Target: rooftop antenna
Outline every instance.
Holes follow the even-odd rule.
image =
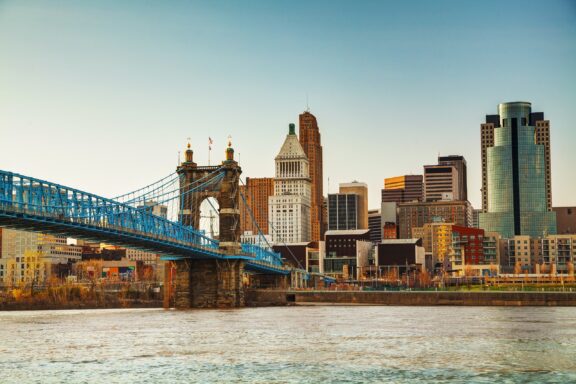
[[[306,112],[309,112],[310,110],[309,105],[309,101],[308,92],[306,92]]]
[[[179,150],[178,153],[177,165],[180,165],[181,153]]]

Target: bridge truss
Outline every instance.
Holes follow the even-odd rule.
[[[286,274],[290,271],[283,263],[280,255],[267,246],[242,243],[240,254],[230,255],[219,249],[219,241],[208,236],[198,228],[183,224],[181,219],[182,203],[188,194],[197,198],[203,198],[201,191],[217,186],[223,177],[223,170],[214,166],[214,170],[201,179],[182,187],[180,175],[173,173],[143,188],[112,198],[107,198],[44,180],[0,170],[0,226],[40,232],[111,243],[161,254],[164,260],[173,260],[185,258],[241,259],[246,261],[246,268],[250,270]]]

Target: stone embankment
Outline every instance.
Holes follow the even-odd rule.
[[[432,306],[443,305],[466,306],[576,306],[576,292],[485,292],[445,291],[403,291],[399,292],[381,291],[290,291],[259,290],[246,293],[246,304],[250,306],[291,305],[383,305],[406,306]]]

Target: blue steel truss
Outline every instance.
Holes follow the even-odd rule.
[[[148,211],[130,205],[50,182],[10,172],[0,170],[0,226],[35,231],[99,241],[108,242],[158,253],[168,260],[188,258],[241,259],[246,260],[246,268],[250,270],[288,274],[290,269],[284,267],[280,254],[252,244],[242,244],[242,252],[238,255],[228,255],[220,250],[218,241],[210,238],[197,229],[152,214]]]

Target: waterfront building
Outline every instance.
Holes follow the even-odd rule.
[[[471,204],[467,201],[438,201],[434,202],[426,202],[404,203],[399,204],[398,208],[399,216],[399,238],[412,238],[412,227],[421,227],[425,224],[441,221],[454,223],[454,224],[466,227],[470,227],[472,223],[472,209]]]
[[[413,238],[421,238],[427,257],[432,263],[436,272],[442,270],[457,275],[493,275],[499,271],[500,252],[498,248],[499,235],[492,233],[487,233],[481,229],[456,225],[452,223],[436,222],[426,224],[422,227],[416,227],[412,230]]]
[[[557,234],[538,238],[534,238],[524,235],[502,240],[504,249],[503,266],[508,273],[518,272],[525,273],[543,273],[547,274],[564,273],[569,273],[569,262],[573,265],[576,261],[576,234]]]
[[[422,244],[422,239],[418,238],[411,238],[409,239],[387,239],[376,245],[375,256],[375,264],[379,270],[379,274],[383,274],[390,273],[390,268],[397,268],[399,276],[405,273],[407,269],[415,267],[422,272],[426,267],[425,250]]]
[[[0,283],[7,285],[12,285],[20,283],[29,283],[33,281],[40,283],[44,282],[51,277],[64,277],[70,274],[72,264],[80,260],[82,256],[82,247],[67,244],[67,239],[64,237],[4,228],[0,228]]]
[[[70,244],[67,243],[67,238],[62,236],[57,236],[42,234],[38,246],[38,250],[45,261],[52,265],[74,263],[82,259],[82,247]]]
[[[259,230],[265,235],[269,234],[269,218],[268,205],[270,196],[274,196],[274,187],[273,178],[251,178],[247,177],[244,185],[240,186],[240,192],[244,198],[240,198],[240,218],[241,234],[248,230],[257,234]]]
[[[380,209],[373,209],[368,211],[368,225],[370,232],[370,239],[373,243],[377,243],[381,241],[383,234],[382,215]]]
[[[308,159],[295,133],[295,125],[290,123],[288,133],[279,153],[275,158],[276,168],[274,183],[274,196],[269,197],[269,232],[272,236],[273,244],[309,242],[311,235],[310,219],[311,187]]]
[[[337,193],[339,194],[328,194],[328,230],[347,230],[358,229],[359,201],[359,196],[356,194],[350,193],[352,194]]]
[[[283,245],[276,245],[272,247],[274,251],[281,254],[283,260],[288,264],[296,268],[303,269],[312,273],[323,273],[323,261],[325,249],[323,241],[318,242],[314,241],[310,242],[295,243]]]
[[[325,235],[325,249],[324,266],[323,270],[325,274],[341,279],[358,279],[362,269],[368,266],[373,247],[368,229],[360,229],[356,230],[332,231],[327,231]]]
[[[469,265],[479,265],[486,264],[484,256],[484,243],[485,231],[477,228],[457,226],[452,224],[451,229],[452,241],[453,259],[458,261],[460,265],[464,266]]]
[[[406,175],[384,179],[384,188],[382,191],[382,202],[391,202],[400,203],[407,202],[422,201],[423,197],[423,175]]]
[[[468,200],[467,189],[467,165],[466,161],[464,157],[460,155],[450,155],[446,156],[438,156],[438,166],[453,166],[456,168],[458,176],[457,189],[458,200]]]
[[[572,234],[576,233],[576,207],[554,207],[553,210],[557,216],[557,234]]]
[[[349,183],[341,183],[339,186],[339,194],[354,194],[358,196],[357,201],[357,229],[368,229],[368,188],[367,184],[356,181]]]
[[[322,215],[323,199],[323,149],[321,143],[321,137],[316,117],[308,111],[299,115],[299,136],[300,143],[309,162],[309,175],[311,182],[310,214],[311,236],[311,240],[318,241],[322,239],[326,227],[325,222],[326,216]]]
[[[422,246],[423,246],[427,255],[431,261],[434,269],[438,270],[442,269],[442,264],[449,259],[452,247],[452,229],[453,223],[439,222],[426,223],[421,227],[416,227],[412,228],[412,234],[410,238],[422,238]]]
[[[125,256],[128,260],[135,261],[141,261],[145,265],[149,265],[156,269],[158,265],[161,261],[160,260],[160,255],[158,254],[136,249],[131,248],[127,248],[125,252]]]
[[[556,233],[556,214],[552,210],[551,199],[550,152],[550,125],[541,112],[533,113],[529,102],[499,103],[497,115],[487,115],[485,123],[481,124],[482,188],[483,211],[480,215],[480,227],[490,231],[498,232],[505,238],[521,235],[536,237]]]
[[[526,273],[531,273],[535,271],[535,267],[536,261],[540,259],[540,248],[537,239],[533,239],[529,236],[525,235],[518,235],[511,238],[502,240],[504,251],[502,261],[503,271],[509,273],[517,272]]]
[[[461,200],[458,187],[459,175],[455,166],[449,165],[424,165],[424,201],[429,202],[443,200]]]

